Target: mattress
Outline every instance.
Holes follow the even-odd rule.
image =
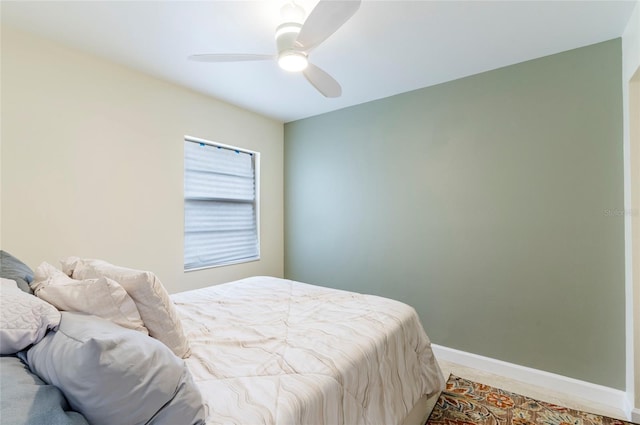
[[[268,277],[255,277],[238,281],[172,295],[193,353],[186,362],[205,401],[208,424],[400,424],[422,396],[435,394],[444,388],[445,382],[431,349],[429,340],[414,309],[407,305],[390,299],[315,286],[298,282]]]

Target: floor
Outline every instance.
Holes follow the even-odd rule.
[[[521,383],[505,377],[470,368],[446,361],[440,361],[439,363],[444,376],[447,377],[451,374],[467,379],[485,384],[530,397],[538,400],[560,405],[574,409],[619,419],[627,420],[622,410],[606,405],[596,403],[544,388]],[[430,400],[431,404],[435,404],[435,398]],[[433,408],[430,404],[429,411]]]

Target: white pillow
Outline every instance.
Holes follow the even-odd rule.
[[[61,261],[63,269],[67,274],[71,273],[74,279],[82,279],[104,277],[112,279],[119,283],[133,299],[148,330],[149,335],[159,340],[169,347],[178,357],[186,358],[191,354],[189,345],[177,312],[166,290],[159,279],[151,272],[137,270],[116,266],[101,260],[83,259],[76,257],[69,257]]]
[[[53,306],[38,298],[19,289],[15,281],[0,277],[0,354],[13,354],[26,348],[30,345],[38,343],[45,335],[48,329],[57,329],[59,325],[61,316],[59,311]]]
[[[86,313],[98,316],[126,328],[136,330],[148,335],[148,331],[134,302],[121,285],[110,279],[104,278],[81,280],[74,280],[50,264],[43,261],[35,271],[33,281],[31,285],[36,296],[48,302],[60,310]]]

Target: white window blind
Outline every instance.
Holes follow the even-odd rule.
[[[258,213],[256,168],[259,160],[259,153],[213,144],[196,139],[185,139],[184,148],[184,269],[189,270],[255,260],[259,259]]]

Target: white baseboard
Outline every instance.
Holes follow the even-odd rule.
[[[626,392],[608,387],[587,382],[544,371],[506,362],[434,344],[431,345],[437,359],[448,361],[464,366],[506,377],[527,384],[545,388],[557,392],[564,393],[594,402],[611,406],[626,413],[628,419],[640,423],[640,409],[633,409],[629,405]]]

